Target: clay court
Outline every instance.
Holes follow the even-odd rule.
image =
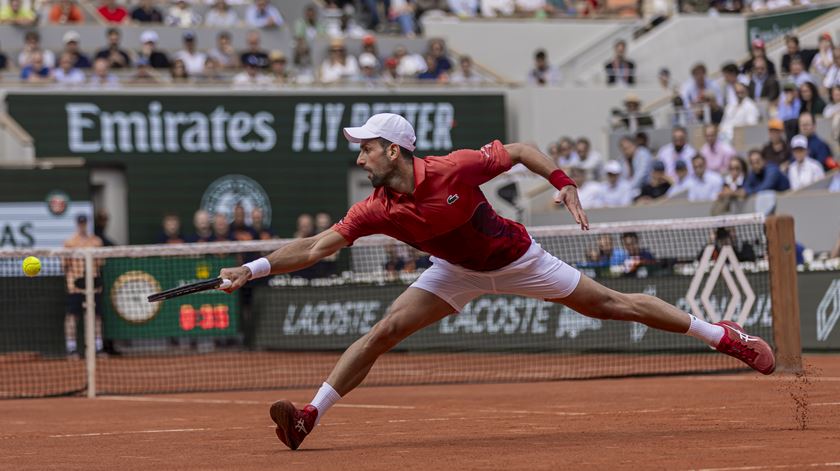
[[[312,388],[297,390],[151,395],[103,396],[96,399],[62,398],[0,401],[0,461],[5,469],[123,469],[480,469],[698,469],[731,470],[840,468],[840,356],[806,356],[807,376],[740,374],[657,377],[528,383],[384,387],[361,387],[336,406],[297,452],[291,452],[276,439],[267,411],[271,402],[284,396],[301,403],[311,399]]]

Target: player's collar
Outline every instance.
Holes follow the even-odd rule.
[[[413,157],[414,181],[414,187],[416,192],[419,185],[425,180],[426,174],[426,166],[424,160],[417,157]]]

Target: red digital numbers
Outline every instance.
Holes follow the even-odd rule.
[[[179,322],[180,326],[183,331],[191,331],[197,328],[204,330],[223,330],[228,328],[230,324],[228,305],[213,305],[207,304],[201,305],[197,311],[194,306],[187,304],[182,304],[180,308]]]

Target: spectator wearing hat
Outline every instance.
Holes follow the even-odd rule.
[[[376,57],[369,53],[362,53],[359,57],[358,62],[360,70],[359,74],[356,80],[360,83],[372,87],[377,87],[381,82],[381,78],[378,69],[378,65]]]
[[[245,87],[266,86],[272,83],[272,78],[262,72],[261,63],[257,57],[253,56],[248,56],[243,64],[245,70],[233,76],[233,81],[232,83],[234,87]]]
[[[768,128],[769,140],[761,150],[762,155],[765,161],[771,163],[782,166],[789,160],[790,153],[785,134],[784,123],[779,119],[775,118],[768,121]]]
[[[351,80],[357,77],[359,73],[359,68],[358,63],[355,57],[347,53],[343,40],[336,38],[330,41],[328,56],[321,64],[319,78],[322,83],[334,83]]]
[[[702,102],[702,97],[707,90],[714,92],[716,100],[719,104],[723,104],[723,98],[720,90],[716,83],[707,77],[707,70],[704,64],[698,63],[693,66],[691,70],[691,79],[684,83],[681,89],[680,95],[682,99],[683,106],[689,111]]]
[[[613,128],[618,129],[625,129],[629,132],[635,132],[639,129],[653,126],[654,122],[651,116],[641,111],[641,101],[636,93],[628,93],[623,102],[624,110],[613,110]]]
[[[110,68],[117,69],[127,68],[131,66],[131,60],[127,52],[120,48],[121,34],[119,29],[115,28],[109,28],[106,33],[108,44],[106,47],[98,51],[95,56],[96,59],[103,58],[108,59]]]
[[[271,78],[274,83],[280,85],[289,84],[294,82],[294,76],[288,67],[286,54],[280,50],[274,50],[269,54]]]
[[[822,84],[827,90],[836,85],[840,85],[840,47],[835,47],[832,52],[833,56],[833,63],[828,69],[823,79]]]
[[[92,64],[89,58],[80,51],[79,46],[80,36],[78,32],[70,30],[63,35],[64,48],[63,53],[69,54],[75,58],[74,67],[85,69],[90,68]]]
[[[690,179],[689,167],[685,161],[680,160],[675,163],[675,176],[672,184],[666,195],[669,198],[674,198],[686,194],[688,190]]]
[[[744,84],[739,82],[736,86],[736,94],[738,101],[730,104],[726,107],[720,128],[723,135],[731,140],[736,127],[751,126],[758,124],[761,114],[756,104],[748,95],[748,89]]]
[[[246,39],[247,48],[240,56],[240,61],[243,66],[252,63],[256,63],[258,68],[264,70],[269,68],[269,60],[267,52],[261,48],[261,36],[259,31],[253,30],[248,32]]]
[[[72,54],[66,53],[62,53],[59,59],[59,65],[53,72],[53,77],[56,83],[64,85],[79,85],[84,83],[86,79],[84,72],[75,66],[75,58]]]
[[[605,71],[608,85],[616,85],[631,86],[635,85],[635,63],[629,60],[625,57],[626,49],[626,41],[622,39],[615,42],[613,48],[614,54],[612,59],[605,64]]]
[[[704,144],[701,148],[699,154],[705,158],[707,167],[709,171],[721,174],[726,172],[730,160],[738,154],[735,150],[729,143],[719,139],[718,127],[712,124],[704,126]]]
[[[819,39],[817,52],[809,62],[805,56],[799,55],[802,59],[807,68],[820,77],[824,78],[833,64],[834,64],[833,43],[831,35],[828,33],[822,33]]]
[[[715,201],[723,186],[723,178],[716,172],[708,171],[705,158],[701,155],[695,155],[691,161],[693,173],[689,178],[687,185],[688,189],[687,194],[688,200],[693,202],[706,201]]]
[[[207,58],[206,54],[197,50],[196,45],[196,37],[195,33],[191,31],[183,32],[183,44],[184,48],[175,54],[175,59],[183,61],[187,73],[191,76],[199,76],[203,74],[204,70],[204,66]]]
[[[792,190],[797,190],[817,181],[823,178],[825,174],[823,167],[820,163],[808,156],[808,139],[802,135],[796,135],[791,140],[791,144],[793,160],[788,167],[787,172],[787,176]]]
[[[650,177],[647,182],[645,182],[641,188],[640,194],[634,199],[638,203],[644,203],[652,201],[662,197],[666,195],[671,187],[671,184],[666,175],[665,170],[665,164],[657,159],[652,165],[652,169]]]
[[[35,11],[28,5],[24,4],[23,0],[8,0],[0,9],[0,23],[8,24],[19,27],[28,27],[34,25],[37,18]]]
[[[665,164],[666,168],[666,174],[673,177],[675,174],[675,165],[677,161],[682,161],[688,164],[697,153],[696,149],[688,142],[686,129],[678,126],[672,130],[671,142],[661,147],[657,153],[657,159]]]
[[[50,23],[55,24],[78,24],[84,22],[83,12],[73,0],[59,0],[53,4],[50,10],[48,18]]]
[[[832,157],[830,148],[816,133],[816,128],[813,116],[807,113],[803,113],[799,118],[799,133],[807,138],[808,146],[809,156],[820,163],[826,171],[837,167],[837,165]]]
[[[166,17],[164,21],[166,25],[175,27],[190,28],[197,26],[201,24],[201,17],[192,8],[186,0],[176,0],[175,4],[168,9]]]
[[[780,88],[778,80],[773,76],[768,73],[766,60],[762,58],[756,58],[753,64],[753,68],[748,87],[748,94],[756,102],[762,99],[774,102],[777,100],[780,94]]]
[[[380,69],[384,66],[381,55],[379,53],[377,45],[377,41],[375,36],[371,34],[367,34],[362,37],[362,53],[366,52],[372,54],[376,58],[379,65]]]
[[[783,192],[790,189],[790,184],[788,178],[780,169],[778,165],[766,162],[759,150],[754,149],[749,152],[749,162],[750,170],[744,182],[744,190],[746,195],[749,196],[761,191],[771,191]]]
[[[294,32],[295,37],[302,37],[311,42],[326,35],[326,30],[324,24],[320,21],[316,4],[309,4],[304,9],[303,17],[295,21]]]
[[[813,49],[801,49],[798,37],[794,35],[785,35],[786,53],[782,56],[781,67],[782,74],[786,75],[790,73],[790,61],[795,56],[800,56],[805,64],[811,65],[817,51]],[[822,34],[826,35],[827,33]]]
[[[154,0],[139,0],[139,4],[133,9],[131,15],[132,21],[140,23],[163,23],[163,15],[153,4]]]
[[[648,180],[654,159],[646,147],[639,146],[636,141],[632,136],[626,135],[621,138],[619,145],[623,157],[622,174],[629,182],[634,191],[638,191],[644,183]]]
[[[751,48],[750,59],[745,62],[742,66],[741,71],[743,74],[748,75],[752,72],[755,59],[761,57],[765,59],[767,66],[768,74],[772,76],[776,76],[776,68],[773,62],[768,59],[766,55],[765,43],[761,38],[752,39]]]
[[[237,26],[240,21],[236,12],[232,9],[231,9],[226,0],[215,0],[211,9],[207,13],[205,19],[205,26],[228,28]]]
[[[97,10],[100,15],[106,22],[120,24],[126,21],[129,15],[126,9],[116,3],[116,0],[102,0],[102,4]]]
[[[216,46],[207,53],[208,57],[216,60],[221,68],[226,69],[233,69],[238,67],[239,62],[239,58],[232,45],[230,32],[222,31],[217,34]]]
[[[278,9],[270,4],[268,0],[254,0],[254,3],[247,8],[245,14],[245,22],[249,27],[263,29],[270,29],[282,27],[284,21]]]
[[[622,164],[615,160],[610,160],[604,166],[604,170],[606,177],[599,201],[605,207],[622,207],[631,205],[635,194],[637,190],[634,186],[632,182],[622,177],[623,171]]]
[[[141,35],[141,49],[138,53],[138,59],[145,59],[152,68],[157,69],[170,69],[170,61],[166,54],[158,50],[157,51],[158,34],[153,30],[146,30]]]
[[[554,86],[559,84],[561,80],[561,75],[558,68],[549,64],[547,54],[545,50],[541,49],[535,52],[534,59],[534,68],[528,73],[528,83],[533,85],[544,86]]]

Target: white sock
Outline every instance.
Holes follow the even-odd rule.
[[[688,335],[697,338],[712,347],[717,347],[725,332],[724,328],[699,319],[692,315],[689,315],[691,319],[690,327],[686,333]]]
[[[314,406],[318,410],[318,414],[315,425],[317,425],[320,420],[323,416],[341,397],[334,389],[331,385],[326,382],[324,382],[313,399],[310,404]]]

